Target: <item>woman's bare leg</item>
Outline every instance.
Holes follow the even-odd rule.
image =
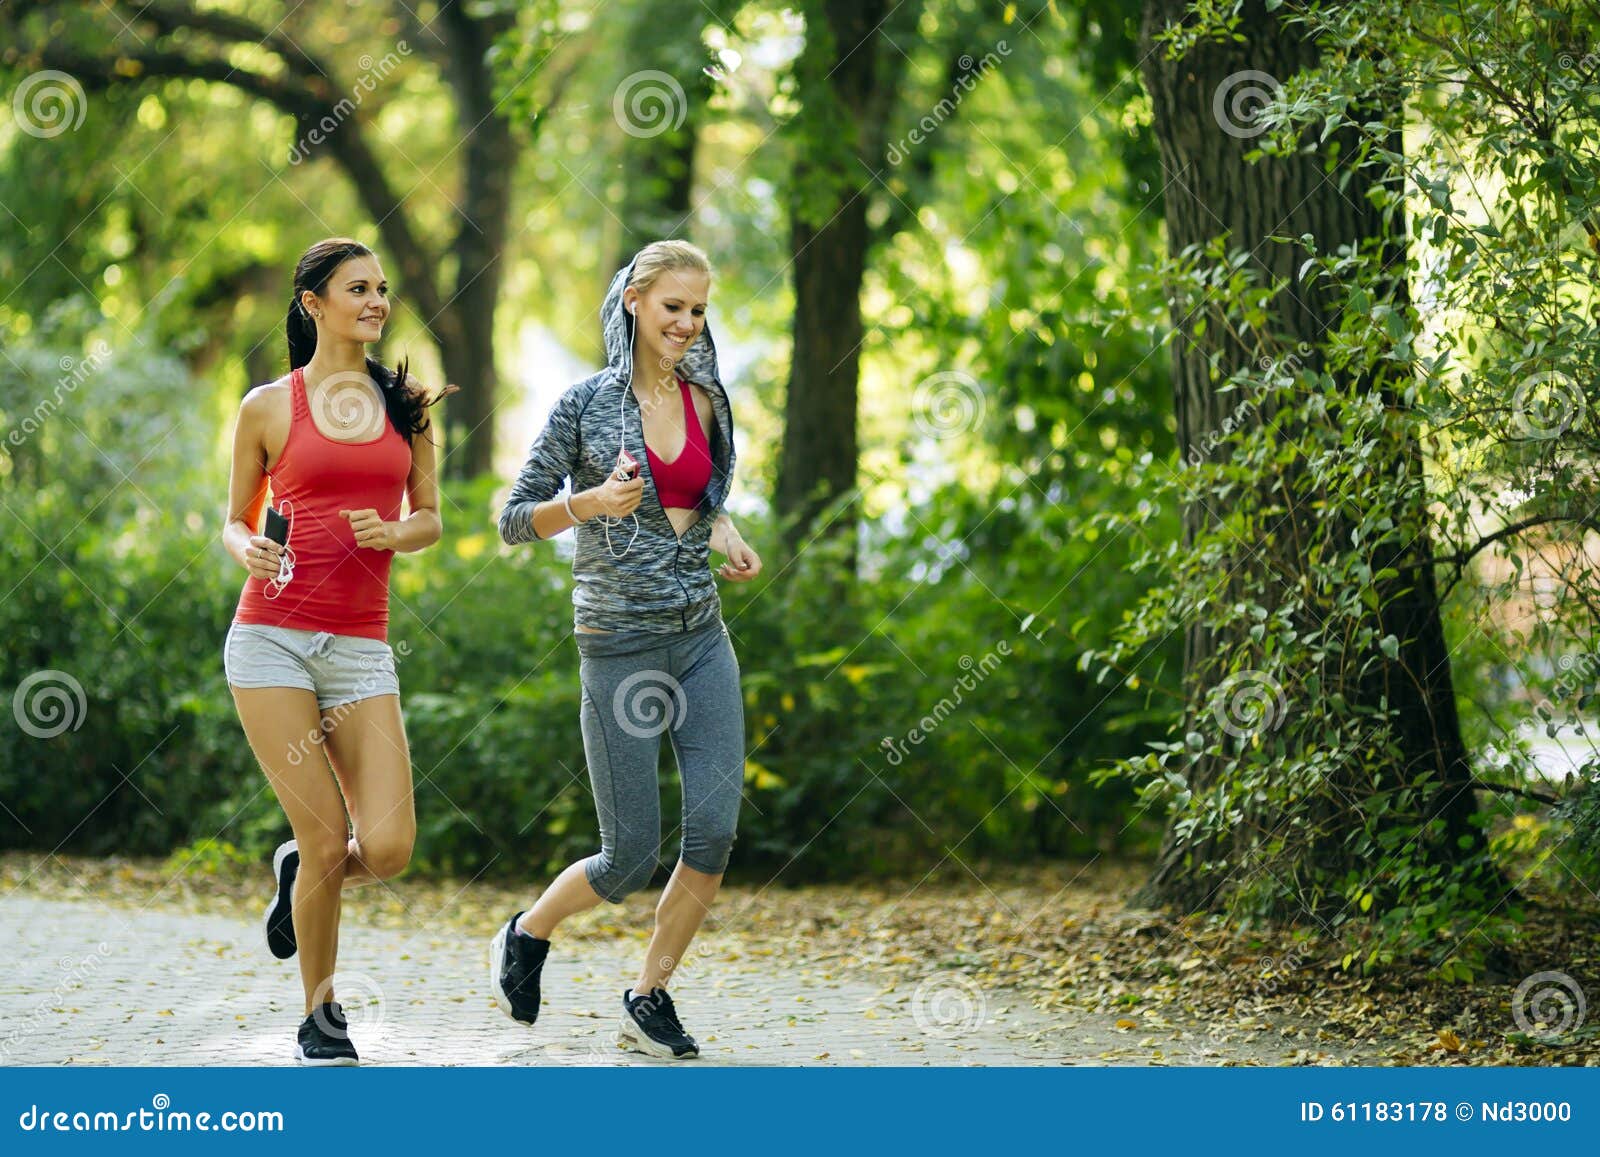
[[[331,981],[335,969],[341,888],[344,882],[348,830],[345,805],[319,744],[306,738],[320,733],[320,718],[314,693],[296,688],[233,688],[232,692],[247,739],[289,821],[299,848],[300,866],[292,896],[293,920],[307,1016],[317,1003],[333,1000]]]
[[[634,992],[643,996],[657,987],[668,988],[674,970],[683,958],[715,899],[723,878],[722,874],[710,875],[690,868],[680,860],[661,896],[656,909],[656,926],[648,948],[646,958],[634,986]]]
[[[363,884],[396,876],[409,864],[416,833],[411,761],[397,694],[371,697],[330,709],[328,715],[338,714],[338,722],[327,734],[328,753],[348,808],[353,834],[347,843],[345,885]]]
[[[569,864],[523,915],[519,923],[522,930],[537,938],[549,939],[558,925],[569,916],[588,910],[600,904],[602,899],[588,882],[585,860]]]

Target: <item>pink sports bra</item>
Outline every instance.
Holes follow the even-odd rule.
[[[712,471],[712,462],[708,442],[693,403],[688,382],[680,378],[680,389],[685,410],[686,439],[683,449],[671,463],[664,462],[645,444],[651,475],[662,507],[692,509],[698,506],[710,482]]]

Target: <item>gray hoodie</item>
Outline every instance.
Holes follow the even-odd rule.
[[[658,497],[645,449],[640,408],[631,388],[634,317],[623,308],[622,294],[632,274],[632,263],[614,276],[600,311],[608,366],[565,390],[533,445],[498,520],[501,537],[508,545],[536,541],[531,518],[536,504],[556,497],[569,477],[574,493],[600,485],[615,468],[619,448],[625,444],[646,484],[636,513],[639,533],[634,537],[632,517],[611,525],[609,546],[605,518],[595,517],[575,527],[576,549],[573,561],[575,624],[600,630],[668,632],[692,630],[720,618],[720,599],[709,563],[709,537],[731,489],[735,460],[731,407],[720,377],[709,323],[677,364],[678,375],[706,390],[716,419],[709,441],[713,464],[711,479],[699,506],[701,517],[678,537]]]

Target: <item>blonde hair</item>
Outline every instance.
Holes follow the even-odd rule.
[[[713,271],[707,255],[698,247],[687,241],[671,239],[653,242],[645,246],[636,256],[628,285],[640,293],[645,293],[663,272],[680,270],[689,270],[705,274],[709,279]]]

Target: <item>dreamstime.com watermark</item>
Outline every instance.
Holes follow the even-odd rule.
[[[65,395],[71,395],[92,375],[100,370],[111,358],[111,348],[103,340],[95,343],[88,356],[79,360],[67,355],[60,359],[59,366],[62,372],[52,395],[41,399],[28,414],[24,415],[19,424],[7,433],[7,441],[13,448],[19,447],[43,426],[44,422],[62,406]]]
[[[1262,1003],[1276,997],[1290,976],[1309,967],[1312,963],[1296,945],[1279,957],[1264,954],[1258,958],[1251,973],[1252,980],[1248,991],[1236,997],[1226,1011],[1214,1019],[1201,1041],[1202,1049],[1224,1055],[1233,1049],[1241,1034],[1250,1034],[1252,1029],[1239,1027],[1254,1023],[1263,1010]]]
[[[69,730],[75,731],[82,727],[87,711],[87,698],[81,683],[68,672],[55,669],[45,669],[31,673],[19,683],[13,695],[12,704],[14,720],[23,732],[36,739],[52,739]]]
[[[1247,670],[1231,674],[1217,689],[1211,707],[1215,719],[1225,732],[1236,739],[1248,739],[1258,734],[1274,731],[1287,715],[1287,702],[1283,687],[1269,674],[1256,670]]]
[[[984,392],[978,380],[962,371],[943,371],[922,379],[913,392],[912,411],[914,424],[922,434],[940,441],[978,430],[982,424],[985,408]]]
[[[23,1023],[12,1022],[10,1030],[0,1045],[0,1061],[10,1063],[12,1054],[23,1039],[37,1030],[41,1022],[52,1014],[52,1010],[64,1004],[68,995],[79,988],[110,954],[110,946],[105,942],[100,942],[94,951],[75,961],[71,956],[60,959],[59,966],[63,975],[53,988],[46,992]]]
[[[1584,419],[1587,411],[1587,402],[1582,387],[1571,377],[1559,369],[1534,374],[1522,380],[1514,390],[1512,398],[1512,430],[1520,440],[1549,441],[1565,434]]]
[[[930,713],[923,716],[904,738],[885,737],[880,744],[888,753],[886,759],[891,766],[899,766],[912,748],[924,742],[964,700],[964,692],[971,692],[1001,665],[1002,659],[996,656],[1010,657],[1012,651],[1008,641],[1000,640],[993,651],[986,652],[980,660],[975,661],[968,655],[962,655],[958,664],[968,673],[959,677],[948,694],[940,698]]]
[[[366,97],[374,91],[412,51],[405,40],[396,42],[396,48],[375,61],[371,54],[362,54],[357,63],[362,73],[353,86],[349,95],[341,99],[330,112],[322,116],[292,147],[289,154],[289,164],[298,165],[309,157],[313,149],[325,143],[332,135],[361,105]]]
[[[971,1034],[981,1028],[987,1019],[987,998],[981,986],[968,974],[952,969],[929,975],[916,986],[910,1002],[914,1021],[923,1033],[941,1039],[951,1039]]]
[[[1261,397],[1246,395],[1216,428],[1208,431],[1189,446],[1183,456],[1184,463],[1193,468],[1201,466],[1224,442],[1235,434],[1260,423]],[[1312,350],[1308,343],[1300,343],[1298,352],[1280,357],[1262,356],[1258,358],[1259,382],[1252,378],[1243,383],[1246,389],[1268,397],[1272,391],[1290,384],[1303,367]]]
[[[1250,139],[1264,133],[1268,126],[1259,113],[1277,97],[1282,85],[1271,74],[1258,70],[1244,70],[1228,75],[1218,86],[1213,95],[1212,110],[1214,119],[1227,135],[1242,139]]]
[[[681,128],[688,114],[688,100],[682,85],[671,74],[657,70],[643,70],[627,76],[614,92],[612,104],[614,120],[623,131],[634,138],[649,139]]]
[[[151,1106],[121,1113],[107,1110],[57,1110],[32,1104],[18,1116],[18,1126],[24,1132],[281,1132],[286,1130],[282,1111],[225,1110],[219,1113],[171,1110],[171,1098],[164,1092],[152,1096]]]
[[[312,997],[313,1009],[312,1018],[323,1033],[338,1037],[358,1038],[366,1045],[381,1043],[389,1034],[386,991],[377,979],[369,974],[342,970],[325,979],[317,987]],[[342,1024],[329,1013],[330,1002],[336,1002],[343,1017]]]
[[[885,158],[891,167],[900,165],[910,154],[913,147],[922,145],[954,114],[966,95],[972,92],[984,78],[988,70],[996,66],[1000,59],[1011,55],[1008,43],[1003,40],[997,42],[995,48],[976,61],[970,54],[958,58],[957,65],[961,73],[949,95],[943,98],[905,135],[889,145]]]
[[[1519,984],[1512,997],[1512,1013],[1517,1029],[1531,1039],[1549,1044],[1557,1043],[1570,1034],[1575,1034],[1583,1025],[1587,1012],[1585,995],[1580,985],[1568,974],[1556,971],[1546,971],[1531,974]]]
[[[1537,719],[1523,718],[1517,725],[1516,731],[1525,741],[1537,738],[1536,733],[1542,730],[1546,738],[1558,738],[1563,722],[1556,719],[1557,706],[1567,713],[1568,720],[1574,720],[1587,700],[1596,693],[1596,687],[1600,680],[1600,656],[1580,653],[1560,656],[1556,664],[1561,673],[1551,688],[1549,697],[1541,698],[1532,709]],[[1600,780],[1600,775],[1592,762],[1586,766],[1590,780]]]
[[[626,732],[636,738],[649,738],[677,728],[687,717],[689,709],[687,695],[679,681],[665,671],[649,669],[632,673],[619,683],[613,695],[612,710],[617,724]]]
[[[25,133],[40,139],[50,139],[81,127],[87,117],[87,98],[81,83],[70,74],[56,70],[45,70],[29,74],[13,93],[12,109],[15,122]]]
[[[410,644],[403,640],[392,647],[393,658],[388,654],[362,655],[357,663],[362,673],[353,689],[354,699],[334,706],[320,717],[318,726],[308,730],[305,736],[288,748],[287,759],[291,766],[298,767],[358,706],[361,701],[374,695],[382,694],[395,676],[397,661],[410,655]]]

